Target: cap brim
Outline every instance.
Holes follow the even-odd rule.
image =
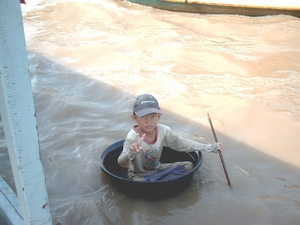
[[[135,112],[135,115],[139,117],[143,117],[149,114],[153,113],[157,113],[162,115],[163,113],[163,112],[157,109],[153,108],[148,108],[137,112]]]

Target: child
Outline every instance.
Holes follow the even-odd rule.
[[[193,168],[193,164],[188,161],[183,162],[167,163],[164,164],[160,163],[160,159],[163,147],[166,146],[178,151],[183,151],[187,152],[201,150],[217,153],[220,149],[222,152],[222,147],[221,143],[207,144],[199,143],[188,139],[182,138],[172,132],[170,128],[164,125],[157,123],[163,113],[160,109],[159,104],[156,98],[149,94],[142,94],[137,97],[134,103],[132,119],[138,123],[128,133],[123,146],[123,150],[118,159],[119,165],[128,169],[128,179],[140,181],[152,181],[170,179],[183,174],[189,171]]]

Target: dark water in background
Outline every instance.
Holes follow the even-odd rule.
[[[299,145],[300,121],[300,19],[288,16],[256,17],[225,15],[204,15],[167,12],[122,1],[107,0],[97,1],[31,1],[22,6],[29,61],[41,148],[40,153],[45,172],[53,224],[146,224],[192,224],[215,225],[219,224],[272,225],[300,225],[300,181],[299,177],[300,157]],[[160,121],[179,133],[197,140],[201,136],[213,140],[206,114],[210,112],[219,140],[225,145],[223,154],[234,190],[228,187],[218,155],[204,153],[204,162],[196,173],[192,184],[187,191],[176,197],[159,201],[149,201],[127,197],[112,187],[104,173],[99,169],[98,160],[101,152],[109,145],[125,137],[133,123],[130,118],[133,100],[140,93],[151,93],[157,97],[165,113]],[[13,187],[13,182],[3,132],[0,135],[1,176]]]

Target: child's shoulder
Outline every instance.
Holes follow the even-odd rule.
[[[127,134],[126,138],[129,139],[134,139],[135,141],[136,136],[136,132],[133,127]]]
[[[167,132],[171,130],[170,127],[167,126],[163,124],[157,124],[158,130],[161,132]]]

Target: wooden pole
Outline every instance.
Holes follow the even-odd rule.
[[[222,151],[219,150],[219,154],[223,167],[228,183],[228,184],[231,188],[231,184],[227,171],[224,159],[223,158]],[[218,141],[213,125],[210,117],[209,113],[207,113],[209,121],[211,127],[215,142],[217,143]]]

